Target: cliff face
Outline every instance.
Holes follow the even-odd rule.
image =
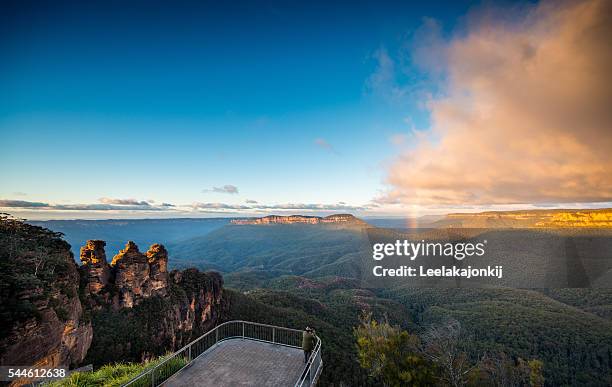
[[[130,242],[114,258],[111,264],[106,260],[105,241],[89,240],[80,250],[81,268],[76,265],[68,244],[62,240],[60,234],[0,215],[0,332],[0,365],[39,366],[74,366],[91,363],[97,366],[116,361],[141,361],[179,348],[215,326],[224,315],[223,282],[220,274],[199,272],[195,269],[167,272],[168,253],[162,245],[154,243],[146,253],[141,253],[134,243]]]
[[[223,291],[223,281],[221,275],[217,273],[203,273],[195,269],[189,269],[182,271],[174,271],[170,273],[173,294],[171,296],[172,306],[169,312],[168,321],[175,327],[167,332],[172,348],[177,349],[181,347],[214,327],[223,317],[226,311],[226,305],[222,297]]]
[[[283,216],[272,215],[260,218],[250,219],[237,219],[231,220],[231,224],[242,225],[254,225],[277,224],[294,224],[298,223],[307,224],[341,224],[362,225],[366,225],[366,223],[350,214],[335,214],[326,217],[308,216],[299,215]]]
[[[600,210],[566,211],[552,214],[546,219],[536,223],[536,227],[569,227],[574,228],[578,227],[593,228],[612,228],[612,209],[604,209]]]
[[[552,210],[527,210],[472,213],[452,214],[448,214],[445,219],[436,223],[441,226],[450,225],[457,227],[472,228],[494,228],[498,227],[519,228],[612,228],[612,209],[575,210],[571,209],[556,209]]]
[[[79,275],[69,245],[61,239],[60,235],[39,227],[31,226],[5,216],[0,216],[0,269],[2,288],[0,295],[0,313],[2,321],[0,332],[0,365],[66,366],[79,364],[84,359],[92,341],[93,332],[92,325],[84,316],[83,307],[79,298]]]
[[[106,244],[104,241],[98,240],[89,240],[85,246],[81,247],[80,252],[80,259],[83,264],[82,268],[86,271],[85,292],[89,295],[97,295],[108,285],[110,277],[110,268],[106,260],[106,256],[104,248]]]
[[[335,215],[330,215],[321,219],[320,222],[323,223],[366,223],[361,220],[350,214],[333,214]]]
[[[213,327],[222,318],[224,307],[222,295],[223,284],[222,277],[216,273],[203,273],[195,269],[167,272],[168,253],[162,244],[153,244],[146,253],[141,253],[137,245],[130,241],[113,259],[110,265],[105,261],[104,242],[91,240],[81,250],[82,276],[85,280],[85,287],[93,295],[88,301],[91,309],[94,333],[93,343],[86,361],[98,365],[115,361],[141,361],[181,347]],[[93,263],[92,256],[96,257],[98,261]]]
[[[150,268],[149,275],[149,289],[152,294],[158,294],[164,296],[166,293],[166,289],[168,286],[168,274],[167,270],[168,262],[168,254],[164,246],[160,244],[153,244],[146,254],[148,263]]]

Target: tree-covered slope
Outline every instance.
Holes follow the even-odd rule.
[[[612,379],[612,322],[576,307],[555,300],[537,291],[504,289],[424,289],[405,288],[384,291],[381,295],[399,301],[408,308],[422,327],[447,318],[454,318],[460,322],[465,335],[463,346],[474,359],[489,351],[502,351],[509,355],[524,358],[538,358],[544,362],[544,374],[550,385],[608,385]],[[567,289],[564,293],[568,298],[570,293],[581,291],[577,289]]]
[[[92,341],[92,328],[79,295],[79,273],[68,244],[61,238],[61,234],[39,227],[30,225],[1,213],[0,216],[0,365],[19,365],[38,364],[53,367],[78,364],[83,360]]]
[[[320,382],[322,386],[331,385],[360,386],[379,385],[378,380],[369,378],[366,372],[359,367],[353,333],[353,327],[359,323],[359,317],[365,307],[381,318],[387,315],[392,323],[404,325],[410,322],[409,316],[401,305],[393,301],[380,299],[371,293],[349,289],[336,289],[319,288],[316,292],[307,291],[256,290],[244,294],[226,289],[225,296],[230,308],[228,320],[240,319],[300,329],[310,326],[315,328],[323,343],[322,352],[324,367]]]
[[[350,268],[358,253],[362,251],[367,241],[362,227],[341,227],[330,225],[315,225],[291,224],[287,225],[234,225],[226,226],[202,237],[194,238],[167,246],[172,258],[169,264],[179,267],[192,266],[210,269],[215,268],[225,273],[252,268],[263,269],[281,274],[294,274],[312,276],[343,273]]]

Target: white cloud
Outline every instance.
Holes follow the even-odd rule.
[[[606,202],[612,200],[612,132],[612,50],[612,2],[600,0],[579,2],[543,2],[512,20],[487,17],[471,17],[466,34],[452,38],[443,45],[425,46],[419,55],[426,64],[428,58],[441,58],[444,71],[442,96],[431,98],[428,104],[432,125],[430,135],[415,138],[415,147],[406,150],[390,164],[387,179],[389,190],[378,202],[429,205],[540,203],[567,203]],[[379,69],[370,82],[386,84],[391,66],[383,52]]]
[[[256,204],[248,205],[236,204],[218,203],[220,202],[206,203],[197,202],[190,205],[195,210],[213,210],[217,211],[221,210],[226,211],[277,211],[298,211],[302,210],[307,211],[359,211],[366,210],[367,206],[354,206],[343,203],[332,204],[310,203],[297,203],[267,204]]]
[[[174,206],[168,203],[164,203],[160,206],[152,206],[145,202],[139,202],[132,199],[126,200],[102,198],[105,199],[101,204],[96,203],[92,204],[51,204],[43,202],[36,202],[17,200],[0,200],[0,208],[8,208],[20,210],[28,209],[29,210],[54,211],[164,211]]]
[[[139,201],[135,199],[124,199],[110,198],[104,197],[99,199],[100,202],[106,204],[126,205],[139,206],[149,206],[150,204],[146,201]]]

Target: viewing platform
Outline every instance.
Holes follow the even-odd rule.
[[[304,355],[301,347],[302,331],[293,329],[242,321],[230,321],[220,325],[168,357],[159,364],[128,382],[125,386],[166,386],[170,387],[187,386],[219,387],[230,386],[312,386],[316,384],[322,370],[321,349],[321,340],[316,337],[316,344],[308,363],[304,363]]]

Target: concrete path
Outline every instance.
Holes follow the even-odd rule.
[[[272,387],[293,386],[299,377],[304,366],[302,350],[268,343],[242,339],[232,339],[220,343],[215,347],[199,357],[188,367],[167,380],[163,385],[164,387],[201,386],[219,387],[230,386],[268,386]]]

